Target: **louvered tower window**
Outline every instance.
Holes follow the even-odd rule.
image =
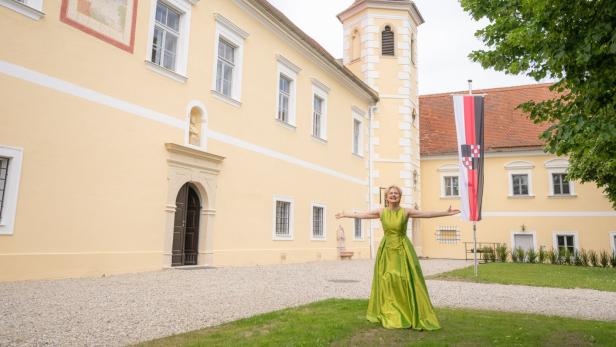
[[[390,26],[386,26],[384,30],[382,32],[382,55],[387,55],[394,56],[394,34]]]

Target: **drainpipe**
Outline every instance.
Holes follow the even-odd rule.
[[[368,210],[371,211],[372,210],[373,184],[373,151],[372,136],[373,126],[372,128],[373,115],[378,109],[376,104],[369,106],[368,112],[369,138],[369,151],[368,155],[369,167],[369,172],[368,183],[369,191],[368,198],[369,206]],[[373,239],[373,219],[369,219],[369,234],[370,254],[370,258],[374,260],[375,253]]]

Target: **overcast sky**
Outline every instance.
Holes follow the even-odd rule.
[[[486,24],[474,22],[468,14],[463,11],[457,0],[414,0],[425,21],[418,29],[418,67],[419,93],[423,95],[434,93],[468,90],[467,79],[473,79],[473,89],[509,86],[536,83],[533,79],[521,76],[512,76],[491,70],[485,70],[477,63],[471,62],[467,57],[471,51],[482,47],[481,42],[474,37],[474,32]],[[316,40],[336,58],[342,58],[342,25],[335,16],[351,5],[354,0],[312,0],[308,1],[292,0],[268,0],[310,36]]]

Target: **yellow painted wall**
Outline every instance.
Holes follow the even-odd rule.
[[[23,148],[23,161],[14,233],[0,236],[0,280],[14,280],[87,276],[159,269],[170,264],[164,264],[166,229],[165,204],[168,199],[167,154],[164,143],[185,144],[188,104],[196,100],[205,106],[209,130],[232,137],[236,143],[231,144],[208,138],[207,151],[224,157],[218,181],[211,264],[218,266],[332,260],[337,258],[336,230],[339,224],[345,227],[347,249],[354,251],[356,259],[370,257],[365,224],[363,240],[354,241],[352,220],[336,221],[333,216],[339,210],[367,210],[367,158],[352,155],[352,106],[367,111],[372,100],[309,53],[288,41],[231,1],[213,0],[192,5],[187,81],[181,84],[146,67],[150,1],[139,1],[134,54],[128,53],[59,21],[60,2],[45,1],[45,17],[37,22],[0,6],[0,30],[6,34],[5,46],[12,48],[0,51],[0,60],[43,75],[43,79],[57,88],[27,80],[23,75],[12,77],[0,72],[0,145]],[[214,13],[221,14],[249,34],[244,47],[241,106],[233,106],[213,96],[212,89],[215,29]],[[275,121],[277,90],[277,54],[283,56],[301,68],[297,82],[297,128],[291,129]],[[272,241],[273,199],[276,195],[294,198],[294,238],[290,241]],[[312,138],[312,78],[329,86],[327,143]],[[310,241],[310,202],[326,204],[326,241]],[[119,109],[88,100],[83,89],[75,95],[57,90],[64,82],[110,97]],[[136,115],[130,107],[142,107],[179,126],[173,126]],[[258,152],[263,150],[287,157],[286,161]],[[239,147],[237,141],[253,146],[252,150]],[[309,169],[306,165],[330,171],[325,173]],[[368,122],[364,119],[364,134],[368,134]]]
[[[549,197],[548,172],[544,163],[557,158],[549,155],[521,152],[517,155],[497,156],[487,155],[485,159],[485,176],[482,212],[484,217],[477,224],[477,242],[506,243],[509,249],[512,245],[512,236],[514,232],[534,234],[537,248],[543,246],[547,249],[554,249],[554,232],[577,232],[579,248],[611,251],[610,232],[616,231],[616,213],[602,192],[593,184],[582,184],[573,181],[575,196],[570,197]],[[425,257],[464,259],[464,242],[472,242],[472,223],[464,221],[456,216],[421,220],[422,246]],[[451,198],[441,197],[441,176],[438,169],[448,164],[456,164],[456,159],[427,160],[424,156],[422,160],[422,192],[423,210],[446,210],[450,204],[457,209],[461,204],[459,198]],[[532,177],[532,190],[535,197],[527,198],[508,197],[508,172],[504,165],[516,161],[531,162],[535,167],[530,169]],[[457,226],[460,231],[460,242],[453,244],[442,243],[436,240],[436,229],[442,226]],[[526,231],[521,231],[523,224]]]

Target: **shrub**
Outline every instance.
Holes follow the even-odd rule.
[[[515,253],[515,258],[514,262],[522,262],[522,264],[525,260],[525,251],[520,247],[518,247],[514,250],[512,250],[512,261]]]
[[[537,252],[532,248],[531,248],[527,251],[526,256],[526,258],[529,263],[536,263],[537,259]]]
[[[489,257],[490,261],[492,262],[496,262],[496,253],[494,248],[490,248]]]
[[[546,253],[547,258],[551,264],[557,264],[558,259],[558,255],[556,250],[552,249]]]
[[[509,253],[507,249],[506,244],[499,244],[496,248],[496,256],[500,262],[506,262],[507,260],[508,253]]]
[[[597,253],[593,250],[591,250],[588,252],[589,262],[590,264],[595,267],[599,265]]]
[[[515,263],[519,262],[518,254],[516,250],[517,249],[512,249],[510,253],[512,262]]]
[[[610,257],[607,252],[608,251],[603,250],[600,252],[599,259],[600,265],[605,268],[606,267],[609,265],[609,261]]]
[[[543,263],[545,262],[547,258],[547,254],[544,246],[540,246],[540,248],[538,254],[538,263]]]
[[[564,264],[571,265],[572,261],[572,253],[570,252],[568,248],[566,248],[566,250],[565,248],[563,253],[562,251],[562,255],[563,261],[562,259],[561,264],[564,262]]]
[[[580,258],[582,267],[583,266],[589,266],[589,258],[588,254],[586,250],[582,248],[580,252]]]
[[[616,268],[616,250],[612,252],[612,255],[610,259],[611,266],[614,268]]]
[[[573,255],[573,264],[576,266],[582,266],[582,262],[580,253],[578,250],[574,250]]]

